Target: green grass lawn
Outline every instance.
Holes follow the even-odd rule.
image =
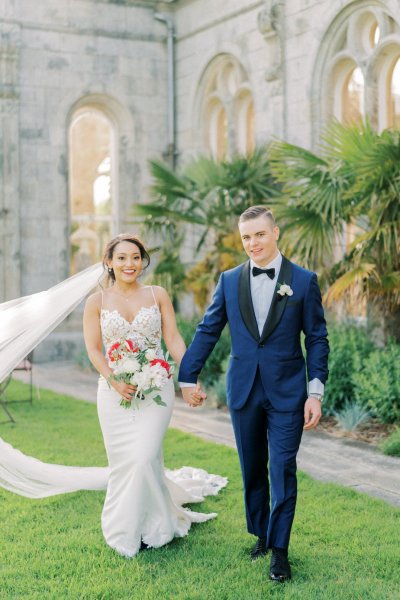
[[[322,484],[301,473],[299,477],[299,499],[290,550],[294,579],[284,586],[267,581],[269,559],[260,559],[252,564],[246,555],[253,539],[246,533],[238,459],[234,451],[176,431],[169,431],[165,444],[165,463],[172,468],[187,465],[197,466],[229,477],[230,483],[221,494],[191,508],[205,512],[218,511],[218,519],[194,526],[186,538],[175,540],[166,547],[141,553],[135,559],[125,560],[107,547],[102,537],[99,521],[105,492],[81,492],[32,501],[0,489],[1,524],[0,535],[0,599],[41,599],[242,600],[273,598],[303,600],[400,599],[400,511],[382,502],[335,485]],[[32,407],[27,404],[13,405],[12,410],[17,420],[17,425],[5,424],[0,426],[0,436],[24,452],[46,461],[74,465],[106,465],[106,459],[95,406],[42,390],[40,400],[35,400]],[[22,383],[12,382],[10,397],[27,392]]]

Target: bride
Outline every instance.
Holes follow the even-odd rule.
[[[140,550],[150,547],[160,547],[173,539],[187,534],[193,522],[203,522],[215,517],[216,513],[202,514],[181,507],[185,503],[202,501],[206,495],[215,494],[228,483],[224,477],[209,474],[203,470],[186,467],[176,471],[164,471],[162,444],[173,411],[174,393],[173,380],[169,379],[160,392],[162,405],[153,401],[151,394],[143,400],[132,402],[136,389],[133,385],[112,378],[113,371],[104,354],[114,343],[124,339],[131,340],[141,350],[151,347],[159,358],[163,358],[161,336],[173,360],[179,365],[185,351],[185,345],[177,329],[173,307],[168,295],[162,287],[143,285],[138,279],[151,261],[143,243],[135,235],[121,234],[107,244],[103,260],[111,286],[90,296],[87,300],[84,313],[84,336],[89,358],[100,374],[97,397],[98,414],[109,464],[108,468],[74,467],[47,464],[24,455],[0,439],[0,485],[13,492],[30,497],[40,497],[82,489],[107,489],[101,520],[103,534],[108,545],[125,557],[134,557]],[[18,315],[24,304],[20,299],[0,306],[0,320],[12,312],[4,326],[9,335],[20,321]],[[203,393],[198,387],[189,400],[194,407],[202,401]],[[121,398],[128,404],[128,408],[121,406]],[[60,285],[53,288],[61,293]],[[33,306],[39,306],[36,298]]]

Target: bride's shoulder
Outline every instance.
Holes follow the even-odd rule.
[[[162,287],[157,285],[153,285],[149,287],[151,287],[158,303],[159,303],[166,299],[169,299],[169,295],[167,291]]]
[[[86,303],[86,308],[89,309],[100,309],[102,305],[102,293],[103,292],[99,291],[92,294],[87,298]]]

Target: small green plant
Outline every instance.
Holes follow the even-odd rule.
[[[224,365],[230,352],[230,348],[231,344],[229,330],[225,328],[202,370],[199,377],[201,383],[209,387],[213,386],[218,379],[220,375],[225,373],[226,367]],[[193,337],[197,326],[201,319],[200,317],[195,317],[190,320],[185,319],[178,315],[177,320],[178,328],[187,346],[191,343]]]
[[[385,348],[381,349],[376,349],[372,352],[362,362],[361,369],[353,371],[352,378],[354,389],[354,398],[360,404],[368,408],[373,416],[377,417],[381,422],[394,423],[400,420],[400,345],[391,339]]]
[[[96,372],[96,370],[92,364],[85,349],[83,347],[82,349],[76,352],[74,356],[74,362],[82,369],[86,371],[89,371]]]
[[[384,454],[389,455],[396,456],[400,456],[400,427],[393,431],[389,437],[380,444],[380,448]]]
[[[369,356],[370,352],[374,350],[374,346],[369,339],[368,334],[365,328],[350,322],[341,323],[329,322],[328,329],[330,347],[329,362],[329,376],[326,387],[324,401],[324,414],[328,415],[332,415],[336,412],[340,412],[345,405],[345,403],[355,397],[355,385],[352,378],[353,373],[359,370],[363,359]]]
[[[341,428],[347,431],[354,431],[357,427],[368,420],[370,416],[369,412],[362,406],[356,402],[346,402],[344,406],[341,410],[334,412],[334,415],[338,422]]]

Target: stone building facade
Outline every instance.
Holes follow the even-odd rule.
[[[98,255],[103,237],[129,228],[131,205],[145,199],[149,178],[147,159],[163,155],[183,162],[198,152],[210,152],[220,158],[236,151],[249,152],[255,145],[276,137],[309,147],[317,146],[322,126],[333,116],[342,120],[355,120],[367,114],[376,127],[400,126],[400,3],[396,0],[173,0],[162,2],[137,0],[0,0],[0,302],[52,286]],[[167,39],[174,44],[174,88],[170,87],[171,76]]]

